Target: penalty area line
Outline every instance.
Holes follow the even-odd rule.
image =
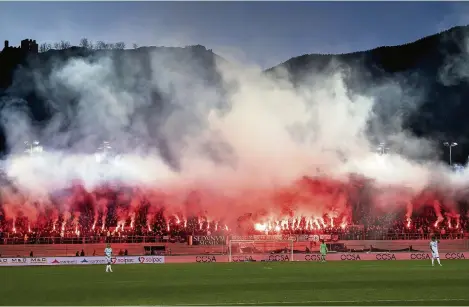
[[[417,302],[426,302],[430,301],[441,302],[446,302],[469,301],[469,299],[455,298],[449,298],[433,299],[428,299],[387,299],[365,300],[322,300],[300,301],[274,301],[258,302],[237,302],[209,304],[178,304],[175,306],[229,306],[258,305],[258,304],[275,306],[277,304],[326,304],[355,303],[394,303]]]

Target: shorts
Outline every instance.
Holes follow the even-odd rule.
[[[434,259],[439,258],[439,253],[432,253],[432,258]]]
[[[106,256],[105,260],[108,265],[111,265],[112,261],[111,257]]]

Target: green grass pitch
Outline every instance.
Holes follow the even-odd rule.
[[[104,265],[40,267],[0,267],[0,305],[189,305],[454,305],[469,305],[469,261],[455,260],[453,261],[442,261],[443,267],[431,267],[430,261],[358,261],[318,263],[314,262],[234,263],[211,263],[144,265],[113,265],[114,273],[105,273]]]

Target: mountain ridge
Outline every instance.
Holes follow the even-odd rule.
[[[343,68],[350,68],[345,78],[348,87],[356,92],[368,94],[369,89],[392,82],[404,85],[407,89],[425,92],[423,100],[407,118],[404,127],[416,135],[426,137],[441,141],[451,139],[457,140],[461,145],[454,149],[454,161],[466,162],[465,152],[469,152],[469,127],[463,124],[465,118],[469,117],[469,106],[463,102],[469,100],[469,75],[465,76],[464,71],[460,71],[458,76],[454,76],[454,69],[469,64],[466,40],[469,35],[469,26],[458,26],[405,44],[393,46],[382,46],[368,50],[339,54],[307,54],[294,57],[262,72],[274,76],[278,73],[286,71],[294,84],[299,84],[310,78]],[[121,67],[127,60],[135,60],[142,69],[143,75],[148,75],[150,64],[149,53],[154,52],[175,55],[181,59],[176,67],[166,68],[175,70],[180,74],[186,74],[195,68],[200,74],[200,80],[215,83],[220,79],[216,69],[216,61],[227,61],[206,47],[199,45],[184,47],[162,47],[152,46],[121,50],[89,50],[79,47],[72,47],[65,50],[52,50],[42,53],[25,55],[17,48],[0,52],[0,96],[5,95],[20,97],[28,102],[33,119],[40,122],[47,119],[47,111],[39,90],[31,85],[39,76],[46,78],[51,69],[72,58],[85,58],[93,62],[102,54],[110,54],[119,73],[125,73],[125,68]],[[382,100],[382,105],[386,104],[386,97],[378,96],[377,100]],[[0,149],[5,147],[4,141],[0,134]],[[442,159],[448,154],[442,149]],[[164,99],[156,95],[157,100]],[[163,61],[160,65],[166,65]]]
[[[398,45],[389,45],[381,46],[370,49],[351,52],[343,53],[331,53],[327,54],[323,53],[317,53],[305,54],[293,57],[285,61],[267,69],[264,71],[269,71],[277,67],[285,65],[293,61],[302,60],[309,57],[333,57],[344,58],[363,55],[371,53],[382,52],[384,51],[389,52],[394,52],[398,50],[401,51],[409,52],[409,50],[404,50],[407,48],[411,48],[418,45],[427,45],[424,47],[432,47],[431,45],[438,41],[441,37],[445,37],[447,34],[459,36],[456,38],[466,37],[469,32],[469,25],[464,26],[456,26],[431,35],[425,36],[416,40],[406,43]]]

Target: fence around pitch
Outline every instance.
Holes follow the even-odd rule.
[[[152,243],[166,243],[170,242],[175,243],[184,243],[188,241],[189,235],[174,237],[170,241],[168,236],[104,236],[82,237],[75,236],[71,237],[44,237],[36,238],[30,237],[26,239],[17,237],[16,238],[0,237],[0,245],[21,244],[89,244],[104,243],[108,242],[113,244],[118,243],[139,243],[143,244]],[[428,233],[411,233],[397,232],[371,231],[365,234],[363,233],[354,233],[338,234],[338,240],[342,241],[359,240],[429,240],[432,235]],[[439,239],[445,240],[450,239],[469,239],[469,233],[450,233],[448,234],[433,234]],[[298,236],[294,234],[290,236]]]
[[[83,250],[86,256],[99,255],[103,255],[104,248],[106,247],[106,243],[88,243],[86,244],[24,244],[0,245],[0,256],[7,257],[27,257],[32,253],[34,257],[61,256],[75,256]],[[115,243],[112,246],[115,254],[123,253],[126,249],[128,254],[133,256],[145,254],[144,246],[165,246],[164,254],[169,255],[187,255],[228,254],[228,245],[199,245],[191,246],[185,243]],[[429,248],[429,244],[428,240],[351,240],[347,241],[339,241],[339,243],[343,243],[348,251],[359,250],[366,250],[372,247],[376,250],[385,250],[394,251],[398,250],[407,251],[419,251],[426,252]],[[442,240],[440,244],[440,252],[458,252],[469,251],[469,239],[459,240]],[[315,244],[311,242],[294,242],[293,246],[294,250],[301,252],[307,251],[316,252],[319,250],[319,244]]]
[[[2,238],[0,235],[0,245],[21,244],[92,244],[109,242],[114,244],[119,243],[139,243],[143,244],[150,243],[167,243],[171,240],[164,236],[110,236],[108,237],[104,236],[82,237],[75,236],[71,237],[44,237],[36,238],[30,237],[26,239],[18,237],[14,238],[9,238],[4,235]],[[410,233],[398,232],[376,231],[371,231],[367,233],[347,233],[337,234],[339,241],[362,240],[430,240],[431,234],[427,233]],[[442,235],[440,234],[435,234],[437,238],[445,240],[448,239],[469,239],[469,233],[451,233]],[[173,242],[184,243],[188,241],[189,234],[186,236],[173,237]],[[296,237],[296,234],[291,235]]]
[[[279,262],[299,261],[314,262],[318,262],[322,260],[321,254],[307,253],[285,254],[286,253],[272,254],[268,254],[237,255],[231,257],[228,255],[191,255],[169,256],[116,256],[111,258],[112,263],[118,265],[158,264],[175,263],[207,263],[230,262],[251,262],[256,261]],[[106,257],[102,256],[80,256],[78,257],[12,257],[0,258],[0,267],[11,266],[15,267],[34,266],[54,266],[71,265],[75,266],[92,265],[103,265],[107,263]],[[382,252],[380,253],[332,253],[327,255],[327,261],[396,261],[400,260],[415,261],[429,261],[431,258],[431,253],[427,252]],[[446,260],[465,260],[469,259],[469,252],[449,252],[440,254],[441,259]]]

